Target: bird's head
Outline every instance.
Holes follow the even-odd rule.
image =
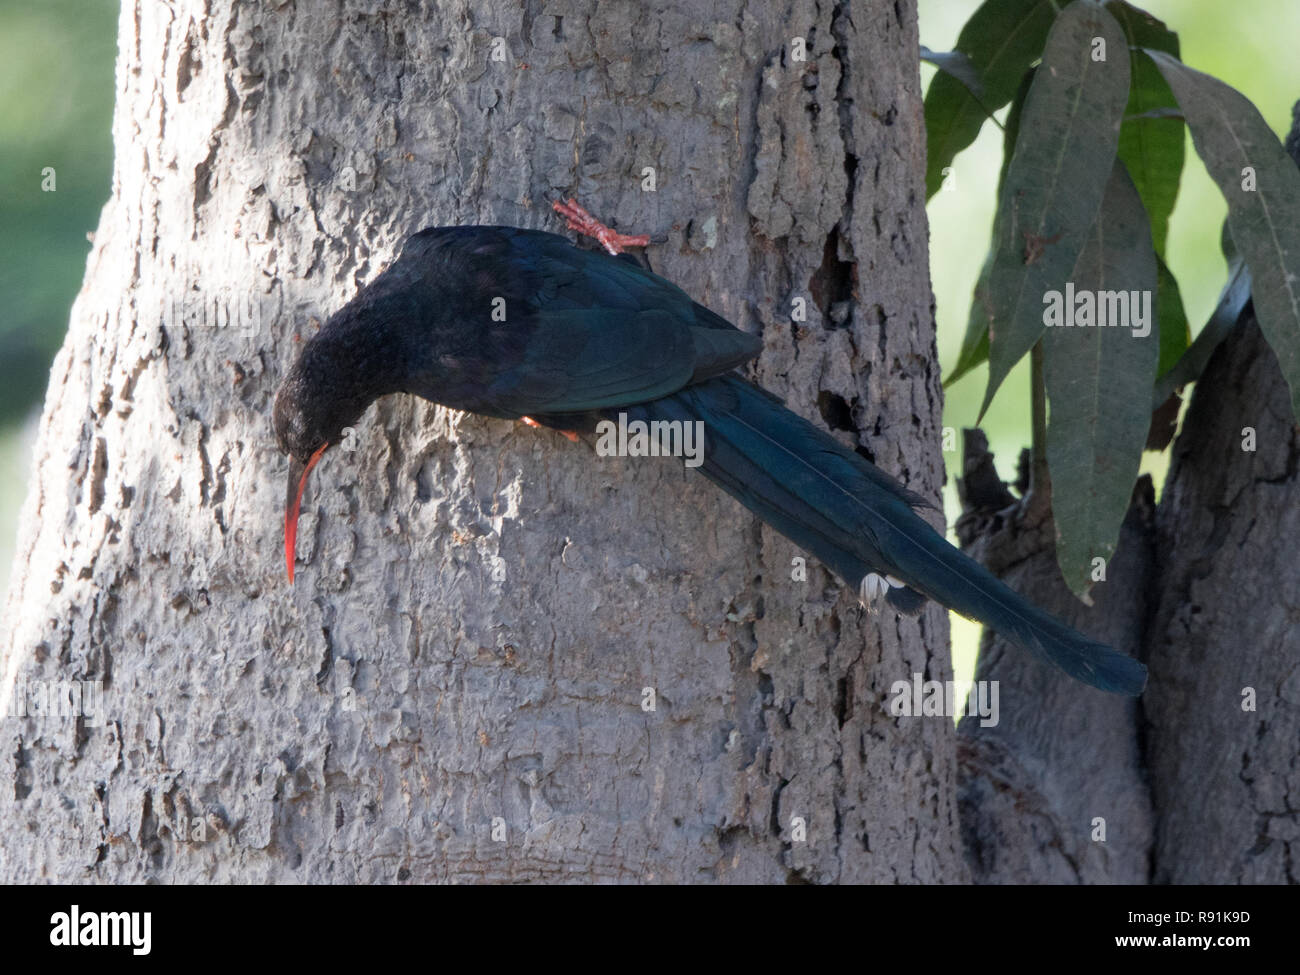
[[[309,474],[328,448],[340,442],[345,428],[356,421],[361,411],[352,410],[349,401],[329,396],[328,384],[313,382],[311,370],[303,368],[306,355],[284,380],[276,394],[273,410],[273,423],[279,447],[290,458],[286,493],[284,532],[288,582],[293,583],[297,524],[302,500]]]

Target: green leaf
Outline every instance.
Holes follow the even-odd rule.
[[[968,57],[960,51],[934,52],[922,44],[920,50],[920,60],[930,63],[960,82],[978,99],[983,93],[983,86],[978,75]]]
[[[1251,276],[1240,256],[1231,258],[1229,277],[1211,317],[1192,343],[1174,365],[1165,371],[1162,352],[1162,369],[1153,394],[1152,409],[1158,408],[1179,388],[1198,379],[1206,366],[1214,350],[1236,324],[1251,296]]]
[[[1039,57],[1058,5],[1054,0],[985,0],[963,27],[954,49],[967,57],[983,88],[983,96],[977,99],[965,85],[943,72],[936,74],[927,90],[924,107],[928,149],[926,182],[927,199],[937,191],[954,157],[974,141],[986,119],[1010,101],[1025,70]]]
[[[1124,35],[1113,17],[1092,0],[1077,0],[1061,13],[1048,36],[1043,61],[1028,92],[1015,150],[1000,195],[995,223],[996,253],[988,283],[991,308],[988,388],[981,409],[981,417],[1012,367],[1039,339],[1043,330],[1043,298],[1047,291],[1064,287],[1099,209],[1117,153],[1119,130],[1129,90],[1129,57]]]
[[[1150,220],[1156,254],[1164,255],[1169,218],[1176,200],[1185,154],[1185,142],[1182,117],[1172,92],[1157,67],[1144,52],[1132,53],[1130,94],[1120,135],[1118,152],[1139,192]],[[1106,8],[1119,22],[1131,47],[1161,50],[1179,57],[1178,34],[1167,29],[1163,22],[1121,0],[1110,0]]]
[[[1226,199],[1232,239],[1250,271],[1255,314],[1290,387],[1294,415],[1300,418],[1300,172],[1252,103],[1233,88],[1216,79],[1189,68],[1163,52],[1149,51],[1177,98],[1187,120],[1196,150]]]
[[[945,388],[950,386],[987,360],[989,347],[987,320],[978,308],[986,299],[987,278],[983,273],[975,287],[972,310],[957,362],[949,375],[943,382]]]
[[[975,287],[967,326],[958,360],[953,370],[944,382],[945,387],[950,386],[988,359],[989,345],[988,334],[992,311],[988,288],[998,238],[995,225],[993,239]],[[998,183],[999,192],[1004,182],[1008,166],[1013,155],[1025,99],[1032,82],[1036,69],[1031,68],[1024,76],[1009,111],[1004,132],[1004,155]]]
[[[1159,351],[1159,362],[1156,376],[1162,375],[1174,365],[1189,347],[1190,331],[1176,278],[1157,253],[1158,277],[1158,288],[1156,300],[1156,311],[1160,328]]]
[[[1080,595],[1089,588],[1093,558],[1112,556],[1138,471],[1150,423],[1150,396],[1159,354],[1159,336],[1155,326],[1153,302],[1157,286],[1158,266],[1146,213],[1134,184],[1121,163],[1115,162],[1098,218],[1087,238],[1070,278],[1075,296],[1092,293],[1094,310],[1092,326],[1048,327],[1043,337],[1045,382],[1051,406],[1046,451],[1052,486],[1052,503],[1057,532],[1057,557],[1066,582]],[[1126,300],[1129,327],[1099,326],[1097,316],[1108,304],[1111,317]],[[1135,316],[1145,306],[1145,334],[1135,327]],[[1071,290],[1060,296],[1068,316]],[[1119,302],[1110,306],[1106,295],[1120,295]]]

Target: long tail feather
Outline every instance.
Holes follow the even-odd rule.
[[[686,388],[676,394],[626,411],[636,419],[704,421],[706,449],[701,471],[749,509],[818,558],[844,580],[857,587],[868,573],[892,576],[906,585],[889,593],[889,602],[902,612],[917,610],[916,592],[984,624],[1072,676],[1104,691],[1140,695],[1147,676],[1143,664],[1083,635],[1025,599],[949,543],[912,509],[927,503],[836,440],[784,407],[776,398],[733,374]]]

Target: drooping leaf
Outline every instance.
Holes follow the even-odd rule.
[[[992,310],[989,298],[989,280],[998,237],[995,229],[992,241],[975,287],[967,326],[958,360],[950,374],[944,382],[946,388],[987,360],[989,348],[988,333]],[[1008,166],[1014,152],[1024,101],[1031,86],[1036,69],[1031,68],[1022,79],[1016,95],[1011,104],[1004,130],[1004,149],[998,184],[999,193],[1004,182]]]
[[[1197,380],[1208,363],[1214,350],[1236,324],[1250,299],[1251,287],[1251,274],[1239,255],[1231,261],[1228,281],[1223,288],[1218,302],[1210,318],[1187,349],[1171,367],[1161,373],[1153,392],[1152,409],[1158,408],[1179,388]]]
[[[978,75],[968,57],[960,51],[934,52],[922,44],[920,48],[920,60],[934,65],[941,71],[945,72],[960,82],[978,99],[983,95],[983,86]]]
[[[1159,325],[1159,362],[1156,376],[1162,375],[1173,366],[1189,347],[1190,331],[1176,278],[1157,253],[1158,279],[1158,288],[1156,300],[1156,309]]]
[[[1160,330],[1158,376],[1162,375],[1176,364],[1189,347],[1190,331],[1176,278],[1157,253],[1158,287],[1156,302],[1156,312]],[[1178,397],[1171,395],[1153,404],[1151,423],[1145,447],[1148,451],[1162,451],[1173,439],[1182,402]]]
[[[1176,201],[1185,153],[1185,140],[1181,113],[1171,90],[1154,63],[1141,50],[1132,52],[1130,94],[1120,135],[1118,153],[1139,192],[1149,217],[1154,245],[1158,255],[1164,255],[1169,217]],[[1120,25],[1131,48],[1152,48],[1179,57],[1179,37],[1160,20],[1122,0],[1109,0],[1107,9]]]
[[[1300,172],[1254,105],[1237,91],[1219,80],[1187,67],[1163,52],[1148,51],[1173,91],[1186,117],[1197,153],[1228,202],[1228,218],[1232,238],[1250,273],[1255,315],[1289,385],[1294,413],[1300,418]]]
[[[1053,0],[985,0],[963,27],[954,50],[966,56],[982,86],[983,96],[977,99],[965,85],[944,72],[936,74],[927,90],[924,107],[928,149],[926,183],[927,199],[935,193],[943,181],[944,169],[950,166],[955,156],[974,141],[986,119],[1010,101],[1025,70],[1039,57],[1059,4]]]
[[[945,388],[950,386],[983,363],[988,359],[988,328],[983,313],[972,308],[962,346],[956,364],[943,383]],[[986,300],[987,290],[987,275],[982,273],[974,288],[973,305],[977,305]]]
[[[1089,233],[1070,277],[1077,304],[1086,293],[1092,296],[1093,324],[1046,328],[1043,338],[1045,382],[1050,403],[1047,451],[1057,535],[1057,557],[1066,582],[1080,595],[1089,589],[1093,558],[1111,558],[1136,480],[1150,422],[1150,393],[1160,353],[1154,306],[1159,271],[1147,217],[1137,190],[1121,163],[1116,160],[1095,225]],[[1071,314],[1069,290],[1061,296],[1066,315]],[[1107,315],[1110,324],[1101,326],[1101,315]],[[1114,323],[1118,315],[1129,327]]]
[[[989,381],[980,416],[1013,366],[1037,342],[1043,331],[1043,299],[1046,292],[1064,287],[1096,217],[1116,156],[1119,131],[1129,90],[1129,58],[1125,38],[1115,19],[1093,0],[1077,0],[1061,12],[1049,34],[1042,63],[1027,94],[1014,155],[1008,167],[995,220],[996,252],[989,279],[990,317]]]

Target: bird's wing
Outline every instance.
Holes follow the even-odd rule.
[[[448,371],[477,377],[471,394],[481,396],[479,403],[465,402],[463,407],[504,416],[583,412],[643,402],[665,396],[689,384],[730,370],[757,354],[762,343],[691,300],[680,288],[631,261],[579,249],[558,235],[510,228],[477,228],[479,235],[456,241],[456,259],[432,262],[445,274],[448,269],[471,293],[480,292],[461,327],[470,340],[450,357]],[[427,391],[417,387],[411,391],[445,403],[448,383],[438,381],[432,368]],[[503,321],[491,320],[488,291],[501,293]]]

